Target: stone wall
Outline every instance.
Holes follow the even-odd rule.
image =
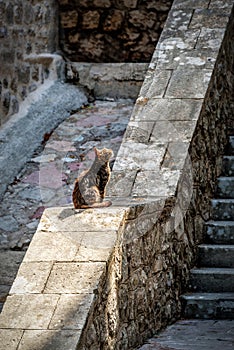
[[[72,61],[85,62],[149,62],[153,53],[160,34],[163,28],[172,0],[160,0],[154,1],[132,0],[119,1],[111,0],[94,0],[96,1],[82,0],[78,1],[74,0],[59,0],[60,8],[60,45],[66,57]]]
[[[0,124],[8,119],[10,115],[18,112],[20,103],[33,91],[49,77],[50,71],[51,58],[35,60],[35,55],[55,52],[57,45],[57,19],[56,0],[46,0],[35,1],[33,0],[0,0],[0,58],[1,62],[0,71]],[[26,57],[32,54],[34,55],[34,61],[27,60]]]
[[[210,218],[210,199],[213,195],[216,179],[220,173],[222,156],[229,132],[233,127],[233,92],[234,87],[233,34],[234,29],[233,0],[213,0],[191,1],[175,0],[148,70],[114,165],[108,192],[113,204],[110,208],[77,210],[68,207],[47,209],[44,213],[37,231],[30,245],[0,317],[0,334],[5,332],[4,345],[14,339],[14,349],[38,349],[127,350],[134,349],[146,339],[180,316],[181,305],[179,296],[187,286],[189,271],[195,260],[197,245],[203,240],[203,223]]]
[[[233,94],[234,90],[233,69],[234,65],[233,56],[234,49],[233,42],[234,18],[232,13],[228,26],[226,27],[232,5],[229,1],[204,1],[200,3],[192,1],[175,1],[152,60],[115,163],[109,193],[115,206],[132,208],[126,213],[125,223],[109,264],[105,281],[101,286],[83,334],[78,349],[134,349],[147,338],[180,317],[181,308],[180,295],[186,290],[190,269],[194,264],[197,246],[203,239],[203,222],[210,219],[210,200],[213,196],[216,184],[216,179],[221,170],[221,160],[227,141],[227,136],[233,128]],[[181,24],[183,31],[177,29]]]

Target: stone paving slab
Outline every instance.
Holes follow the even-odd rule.
[[[86,321],[88,311],[92,302],[94,298],[94,294],[90,294],[86,293],[87,294],[78,293],[80,294],[67,294],[61,295],[59,300],[54,314],[49,325],[50,330],[62,329],[73,330],[82,330]]]
[[[28,263],[23,261],[18,271],[16,279],[14,281],[9,294],[16,294],[33,293],[37,294],[38,293],[42,293],[44,289],[50,272],[52,268],[52,263],[48,262],[32,262]]]
[[[75,349],[81,332],[76,330],[76,332],[69,330],[61,330],[57,331],[51,330],[26,330],[24,333],[18,348],[14,348],[11,350],[39,350],[39,348],[45,350],[66,350]]]
[[[59,294],[74,293],[78,294],[81,293],[92,293],[94,289],[97,289],[101,275],[105,272],[106,266],[106,262],[80,262],[62,263],[58,262],[53,265],[52,270],[47,281],[45,289],[45,293],[52,294],[61,293]]]
[[[171,99],[163,98],[165,99],[146,100],[144,106],[137,102],[132,120],[139,123],[139,127],[141,130],[143,122],[169,121],[185,121],[196,120],[200,112],[202,105],[202,101],[189,99]]]
[[[105,232],[106,230],[110,231],[110,223],[112,231],[118,230],[120,224],[120,220],[125,212],[125,208],[115,208],[111,207],[105,208],[99,208],[95,209],[95,217],[93,214],[93,209],[82,210],[77,210],[72,207],[57,207],[52,208],[48,208],[45,212],[39,224],[38,229],[42,231],[55,232],[61,231],[62,232],[100,232]],[[76,225],[79,221],[79,226]]]
[[[9,329],[0,329],[0,340],[1,338],[0,346],[0,350],[17,350],[18,346],[19,343],[22,337],[24,332],[23,330]]]
[[[66,261],[72,261],[76,255],[77,252],[81,244],[82,238],[82,234],[76,233],[73,236],[73,232],[63,232],[61,231],[49,232],[41,230],[37,230],[33,238],[29,248],[26,253],[24,261],[26,262],[53,261],[64,261],[66,256]]]
[[[204,98],[206,93],[212,72],[212,70],[205,69],[201,70],[201,69],[197,70],[185,68],[178,68],[174,73],[173,71],[172,77],[168,86],[166,93],[166,98],[194,98],[196,99],[200,98]],[[193,79],[190,77],[193,76]]]
[[[157,337],[151,339],[144,345],[137,349],[142,350],[189,350],[208,350],[212,349],[217,350],[224,349],[226,350],[234,348],[234,321],[221,321],[211,320],[207,321],[199,320],[186,320],[177,322],[173,325],[170,326]]]
[[[59,298],[59,294],[21,294],[23,295],[17,294],[19,295],[12,295],[8,297],[8,302],[5,304],[0,316],[0,328],[11,329],[44,329],[48,328],[51,318],[53,314]]]

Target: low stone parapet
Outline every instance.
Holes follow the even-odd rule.
[[[210,218],[210,199],[214,191],[216,179],[221,169],[221,157],[227,141],[228,129],[232,128],[233,102],[233,25],[232,2],[223,0],[201,1],[187,1],[175,0],[149,67],[121,146],[115,162],[108,191],[113,203],[111,207],[104,209],[75,210],[69,207],[48,209],[44,212],[41,222],[26,255],[1,314],[0,323],[4,348],[11,343],[11,349],[57,349],[134,349],[150,336],[180,316],[180,296],[188,282],[189,270],[193,265],[198,243],[203,240],[203,223]]]

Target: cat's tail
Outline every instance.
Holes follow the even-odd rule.
[[[108,207],[112,205],[112,202],[110,201],[104,201],[106,202],[94,203],[89,205],[85,205],[85,204],[80,206],[81,209],[96,208]]]

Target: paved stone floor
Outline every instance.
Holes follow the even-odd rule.
[[[156,338],[153,338],[147,341],[139,350],[228,350],[234,349],[234,320],[182,320],[184,321],[179,321],[169,327]]]
[[[36,229],[44,209],[48,207],[70,204],[74,181],[77,176],[91,165],[94,157],[93,147],[101,148],[106,147],[113,149],[115,156],[119,147],[133,107],[133,100],[120,100],[116,101],[97,101],[82,109],[77,113],[72,115],[58,126],[51,135],[45,134],[43,143],[35,152],[30,161],[26,163],[21,172],[17,174],[13,183],[8,188],[0,205],[0,303],[3,303],[13,281],[26,250]]]

